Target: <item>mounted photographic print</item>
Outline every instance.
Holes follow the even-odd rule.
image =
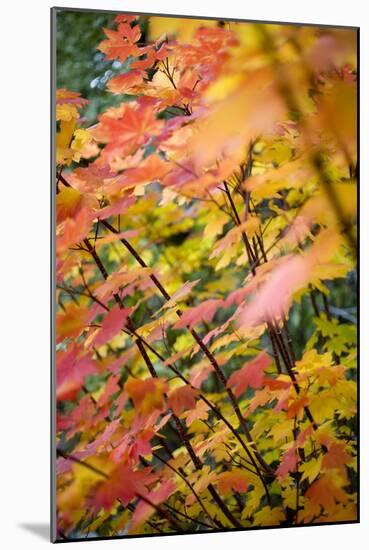
[[[190,17],[53,8],[52,19],[52,540],[57,542],[107,538],[167,535],[358,522],[357,421],[357,87],[357,28]]]

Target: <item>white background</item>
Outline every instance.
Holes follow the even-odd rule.
[[[1,328],[0,369],[0,544],[5,549],[37,549],[48,544],[49,496],[49,197],[49,8],[54,4],[47,0],[5,0],[1,7],[0,48],[0,130],[1,148],[0,171],[0,278],[0,324]],[[361,549],[369,535],[369,505],[368,414],[369,410],[368,361],[368,300],[369,262],[367,254],[368,232],[368,117],[369,18],[365,10],[366,0],[264,0],[252,1],[187,0],[182,4],[167,0],[141,1],[66,0],[65,6],[243,18],[298,22],[309,22],[361,26],[361,119],[362,123],[361,180],[361,328],[362,338],[361,361],[361,429],[362,521],[360,525],[333,526],[209,535],[92,542],[93,548],[117,548],[167,550],[175,545],[178,550],[183,550],[190,545],[197,548],[206,545],[218,550],[224,547],[259,549],[297,548],[301,550],[332,547],[336,550],[354,548]]]

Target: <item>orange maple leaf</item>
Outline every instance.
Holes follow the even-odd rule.
[[[143,78],[145,74],[143,70],[134,69],[113,78],[108,81],[107,87],[111,92],[115,94],[119,94],[130,93],[133,88],[143,83]]]
[[[217,482],[220,494],[225,496],[230,493],[234,490],[240,493],[244,493],[248,490],[249,482],[248,476],[244,471],[240,470],[231,470],[233,471],[222,472],[218,477]]]
[[[344,503],[348,501],[348,495],[341,487],[338,479],[331,475],[326,474],[322,474],[309,488],[306,492],[306,497],[309,501],[309,512],[315,515],[320,515],[322,508],[329,513],[333,513],[337,502]]]
[[[199,392],[196,388],[187,385],[175,389],[170,393],[168,401],[169,406],[178,417],[182,412],[186,410],[193,409],[196,405],[196,398]]]
[[[167,383],[164,379],[158,378],[150,378],[143,380],[129,378],[126,382],[124,387],[130,397],[131,397],[138,412],[145,415],[150,413],[155,410],[163,410],[165,406],[165,393],[167,390]]]

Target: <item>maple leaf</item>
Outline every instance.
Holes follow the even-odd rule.
[[[271,363],[270,359],[266,353],[261,353],[260,355],[232,374],[227,383],[227,387],[232,387],[235,391],[235,395],[238,397],[248,388],[258,389],[262,387],[265,368],[266,369]]]
[[[137,464],[138,460],[140,456],[151,455],[152,449],[150,442],[155,434],[154,430],[150,429],[136,430],[132,429],[124,435],[119,444],[111,454],[111,458],[116,462],[120,462],[124,457],[131,464]]]
[[[294,398],[292,398],[292,401],[288,403],[287,414],[287,418],[292,418],[296,417],[297,419],[301,419],[304,410],[306,406],[308,406],[310,402],[309,398],[306,394],[302,396],[300,393],[300,395]]]
[[[210,373],[213,372],[213,368],[210,364],[204,365],[202,362],[191,369],[189,378],[191,385],[199,389],[200,389],[203,382],[208,378]]]
[[[242,232],[244,232],[250,237],[252,237],[260,226],[260,221],[255,215],[243,223],[229,230],[225,236],[217,242],[215,247],[213,251],[210,256],[210,259],[217,257],[222,253],[230,249],[235,243],[239,242]]]
[[[190,476],[188,476],[188,480],[193,484],[194,491],[199,495],[207,490],[208,486],[212,483],[216,481],[218,475],[215,471],[211,471],[211,467],[204,465],[202,469],[195,472]],[[186,505],[190,506],[195,503],[196,498],[192,492],[187,495],[186,501]]]
[[[155,410],[162,411],[165,405],[165,399],[164,395],[167,390],[167,383],[164,379],[156,378],[155,379],[151,378],[144,380],[129,378],[125,384],[124,388],[133,401],[137,412],[145,415]]]
[[[79,191],[90,192],[95,192],[117,175],[113,172],[109,166],[103,165],[99,161],[95,161],[84,167],[79,166],[75,168],[74,172],[70,174],[70,178],[74,183],[74,187],[78,187]]]
[[[221,212],[215,212],[214,216],[209,220],[204,229],[204,238],[215,238],[218,234],[222,233],[224,225],[229,221],[229,217],[225,213]]]
[[[140,456],[152,455],[152,449],[151,440],[165,425],[171,417],[170,413],[162,417],[157,424],[160,413],[158,410],[154,410],[149,416],[135,416],[133,419],[129,429],[125,430],[123,435],[119,441],[119,443],[110,454],[110,458],[116,463],[127,462],[132,465],[137,465]]]
[[[110,340],[124,328],[127,320],[129,316],[132,311],[132,308],[126,308],[122,309],[117,305],[111,309],[103,319],[101,328],[98,332],[93,340],[92,345],[96,346],[100,346],[104,344]]]
[[[143,83],[143,78],[145,73],[141,70],[137,69],[134,69],[113,78],[108,81],[107,87],[112,93],[116,94],[120,94],[131,93],[133,89]]]
[[[170,300],[166,301],[164,305],[163,304],[163,308],[166,308],[174,306],[179,302],[183,300],[190,294],[192,290],[200,281],[200,279],[197,279],[197,280],[185,282],[183,286],[173,293]]]
[[[87,310],[72,303],[65,311],[61,313],[56,316],[56,320],[57,338],[59,342],[66,338],[77,338],[84,329],[87,323],[88,314],[89,314]]]
[[[105,427],[104,431],[93,441],[87,444],[83,449],[78,451],[74,453],[74,456],[80,460],[83,460],[92,455],[96,454],[100,451],[104,451],[110,447],[116,433],[120,429],[119,419],[113,421]]]
[[[56,197],[57,221],[59,223],[69,217],[73,217],[77,213],[81,203],[83,196],[77,189],[65,187]]]
[[[337,140],[345,146],[347,150],[351,151],[351,154],[355,154],[357,133],[357,119],[356,115],[357,103],[357,86],[356,82],[340,80],[335,82],[329,88],[319,99],[319,105],[318,116],[323,127],[327,129],[335,135]]]
[[[102,408],[106,405],[109,404],[114,394],[120,392],[119,379],[119,375],[111,375],[108,379],[104,387],[102,392],[99,397],[97,403],[98,407]]]
[[[86,99],[82,98],[80,93],[63,88],[56,89],[56,105],[63,105],[68,104],[74,105],[77,107],[81,107],[88,104],[90,102]]]
[[[128,230],[130,231],[125,231],[117,233],[111,233],[105,236],[100,238],[96,243],[95,245],[95,249],[97,250],[102,246],[109,244],[118,240],[126,239],[130,239],[137,236],[140,232],[137,230]]]
[[[90,426],[93,425],[93,418],[96,411],[94,405],[89,396],[85,396],[80,399],[78,404],[69,415],[57,415],[57,431],[62,430],[68,430],[70,437],[80,429],[90,429]]]
[[[92,358],[90,353],[85,354],[84,350],[79,345],[72,345],[70,349],[58,351],[56,355],[56,396],[58,400],[73,400],[83,385],[84,377],[96,373],[96,365]]]
[[[107,38],[98,45],[98,49],[104,53],[108,59],[118,59],[123,63],[129,55],[135,57],[140,55],[140,48],[136,46],[136,43],[139,39],[141,35],[141,31],[139,25],[134,25],[132,28],[127,22],[123,22],[118,25],[118,30],[113,30],[106,28],[102,29]]]
[[[320,455],[316,458],[312,458],[307,462],[302,463],[299,468],[303,475],[302,474],[301,480],[308,479],[311,484],[321,472],[323,456]]]
[[[261,510],[254,514],[254,525],[259,526],[267,526],[278,525],[285,519],[285,515],[282,508],[278,507],[272,508],[269,506],[264,506]]]
[[[91,217],[89,211],[85,208],[81,208],[74,219],[69,217],[64,222],[62,228],[62,234],[57,236],[57,250],[59,254],[66,251],[69,247],[82,241],[88,234],[91,224]]]
[[[309,501],[309,513],[319,516],[321,514],[322,508],[329,513],[333,512],[336,506],[336,502],[343,503],[347,502],[348,498],[347,493],[343,490],[339,481],[335,476],[325,473],[320,476],[309,488],[306,492],[306,497]]]
[[[273,397],[268,387],[266,387],[261,390],[257,391],[256,391],[254,396],[248,408],[248,413],[252,413],[253,412],[260,406],[264,405],[273,399]],[[265,377],[263,377],[263,382],[264,384]]]
[[[135,530],[138,526],[149,519],[154,514],[156,510],[150,503],[157,506],[166,501],[177,489],[176,485],[173,480],[169,479],[169,480],[160,481],[159,486],[154,490],[145,495],[149,502],[148,502],[141,500],[136,507],[131,519],[131,530]]]
[[[186,414],[186,424],[188,428],[195,420],[207,420],[209,415],[208,410],[209,412],[209,407],[204,401],[198,400],[195,407],[191,410],[189,410]]]
[[[246,325],[257,324],[269,320],[273,320],[279,317],[287,311],[294,292],[307,285],[310,279],[311,265],[305,258],[298,256],[286,257],[283,262],[273,272],[270,278],[261,289],[252,303],[245,306],[240,316],[240,326]]]
[[[116,215],[123,214],[131,205],[135,203],[135,198],[131,196],[129,197],[123,197],[117,200],[110,205],[105,207],[101,209],[96,212],[96,217],[101,220],[103,220]]]
[[[211,322],[218,308],[222,305],[223,301],[218,299],[210,299],[192,308],[187,309],[182,315],[179,321],[175,322],[174,328],[178,329],[187,327],[188,326],[191,330],[198,322]]]
[[[168,406],[172,409],[175,415],[179,416],[183,411],[195,408],[196,404],[196,398],[199,393],[197,389],[187,385],[174,389],[169,395],[168,402]]]
[[[73,152],[73,160],[78,163],[83,155],[84,157],[84,151],[88,149],[88,145],[92,143],[93,137],[87,129],[79,128],[74,131],[73,138],[71,145],[71,149]]]
[[[132,470],[129,465],[122,463],[110,474],[109,478],[101,482],[92,493],[90,497],[90,505],[96,512],[103,508],[108,511],[118,498],[125,507],[135,498],[140,494],[146,495],[148,492],[148,486],[155,481],[157,476],[152,472],[151,468],[146,468],[139,470]]]
[[[127,271],[125,267],[121,271],[117,271],[111,274],[104,283],[99,286],[95,293],[97,297],[103,300],[111,296],[119,291],[121,298],[125,295],[121,290],[122,288],[128,286],[130,292],[135,285],[142,277],[143,279],[148,276],[153,272],[150,268],[138,268]]]
[[[284,453],[281,461],[276,471],[276,474],[279,481],[283,481],[287,475],[291,472],[295,472],[297,467],[297,457],[295,445],[294,445]]]
[[[114,192],[131,188],[135,188],[135,194],[138,195],[142,194],[143,187],[148,184],[155,181],[160,180],[170,171],[171,165],[163,160],[156,154],[150,155],[136,167],[128,168],[121,177],[118,178],[115,183],[109,187],[109,192]]]
[[[120,14],[115,17],[114,21],[119,24],[120,23],[130,23],[137,19],[139,17],[136,15]]]
[[[234,490],[240,493],[245,493],[248,489],[250,481],[249,477],[245,471],[240,469],[236,470],[235,469],[231,471],[223,472],[218,475],[217,482],[220,494],[223,496],[230,494],[232,490]]]
[[[342,469],[343,467],[352,463],[352,458],[347,452],[345,443],[341,442],[335,442],[330,445],[328,450],[326,454],[324,454],[322,462],[322,466],[328,469],[335,468]]]
[[[57,222],[58,224],[64,221],[68,218],[74,219],[81,208],[92,209],[98,207],[98,202],[95,196],[86,193],[82,193],[78,190],[71,187],[64,187],[58,194],[56,198],[56,208]]]
[[[159,132],[163,125],[163,121],[156,118],[156,107],[149,102],[145,102],[137,100],[135,103],[123,104],[123,108],[113,116],[109,116],[105,113],[99,117],[99,122],[91,132],[97,140],[107,144],[102,154],[108,158],[118,156],[125,156],[136,152],[137,148],[152,140],[153,137]]]

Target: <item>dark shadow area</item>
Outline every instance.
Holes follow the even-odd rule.
[[[32,533],[45,540],[49,541],[50,535],[50,531],[49,524],[45,523],[22,523],[18,525],[20,526],[19,527]]]

